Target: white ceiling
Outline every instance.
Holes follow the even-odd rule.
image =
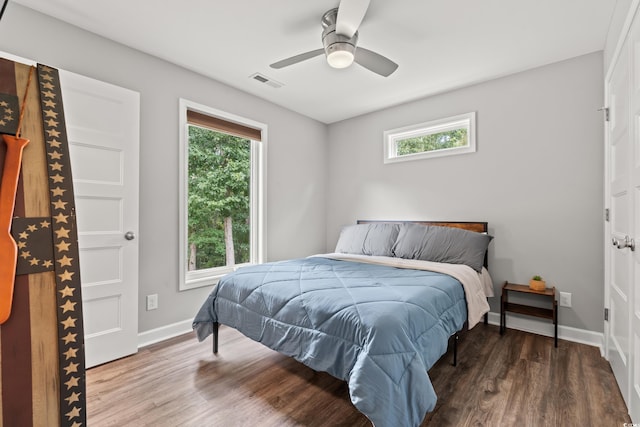
[[[207,0],[168,1],[148,0],[12,0],[18,3],[105,37],[177,64],[325,123],[330,123],[444,91],[603,49],[608,28],[616,0],[373,0],[360,28],[359,45],[388,57],[399,64],[399,69],[387,79],[356,65],[342,70],[330,69],[323,55],[280,70],[270,69],[269,64],[293,55],[322,47],[320,20],[324,12],[338,5],[339,0],[237,0],[233,1]],[[248,78],[257,71],[285,85],[276,89]]]

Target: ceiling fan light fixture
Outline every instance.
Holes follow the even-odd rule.
[[[383,77],[388,77],[398,68],[397,64],[389,59],[375,52],[364,48],[359,48],[357,59],[355,53],[359,38],[358,29],[371,0],[340,0],[339,8],[334,8],[326,12],[322,17],[321,24],[323,28],[322,35],[323,48],[302,53],[270,64],[270,68],[279,69],[325,54],[328,64],[334,68],[346,68],[356,62],[361,66]]]
[[[349,43],[333,43],[327,50],[327,62],[331,67],[339,69],[349,67],[354,61],[355,55],[354,57],[355,46]]]

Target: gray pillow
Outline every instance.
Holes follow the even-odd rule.
[[[400,228],[400,224],[370,223],[369,226],[369,231],[364,242],[363,252],[365,255],[382,256],[393,256],[393,248],[398,236]]]
[[[346,226],[342,228],[341,233],[336,246],[335,252],[357,254],[380,256],[393,256],[393,247],[396,241],[400,228],[399,224],[370,223],[372,224],[359,224]]]
[[[336,245],[335,252],[340,253],[363,254],[364,242],[369,230],[369,224],[358,224],[354,225],[344,226],[341,231],[338,241]]]
[[[393,249],[394,254],[398,257],[456,264],[465,264],[480,272],[484,264],[484,260],[488,245],[493,237],[489,235],[456,228],[436,226],[427,226],[416,224],[403,224]]]
[[[393,252],[396,257],[410,259],[424,259],[426,258],[421,258],[424,246],[428,238],[427,233],[429,229],[429,226],[407,223],[401,225],[398,237],[393,248]]]

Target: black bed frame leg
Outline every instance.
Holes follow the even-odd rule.
[[[457,345],[459,338],[459,336],[457,332],[454,336],[453,345],[453,365],[454,367],[457,366]]]
[[[213,353],[216,354],[218,353],[218,337],[219,323],[214,321],[213,326]]]

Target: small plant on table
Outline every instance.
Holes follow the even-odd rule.
[[[534,290],[540,291],[544,291],[546,288],[546,283],[542,278],[541,276],[535,274],[529,282],[529,287]]]

